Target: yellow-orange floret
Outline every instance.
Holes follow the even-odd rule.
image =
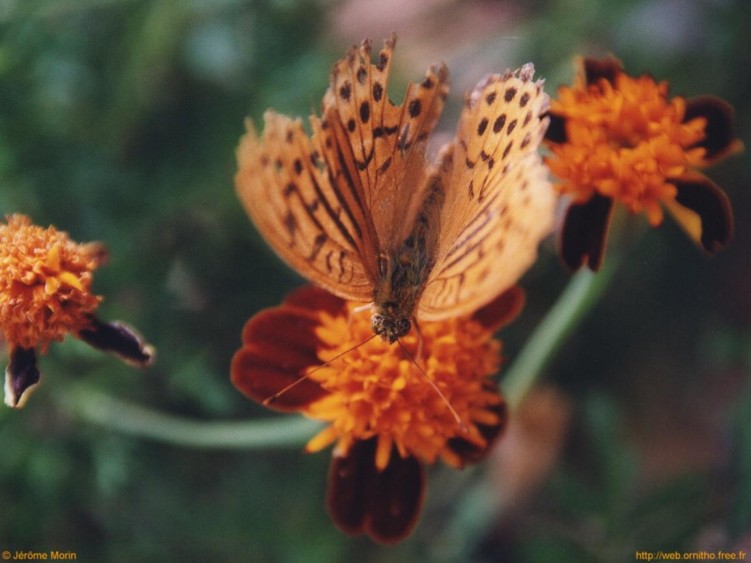
[[[308,451],[317,451],[336,441],[339,453],[345,454],[355,442],[377,437],[376,466],[380,471],[387,467],[394,446],[402,457],[412,456],[430,464],[438,458],[455,467],[463,466],[463,459],[447,445],[452,438],[460,438],[482,450],[488,445],[477,425],[492,426],[502,424],[497,408],[503,401],[495,385],[489,385],[488,377],[499,369],[501,345],[487,328],[468,317],[420,324],[419,336],[414,330],[399,341],[409,354],[398,346],[373,337],[369,315],[352,311],[354,306],[349,304],[349,315],[334,316],[321,311],[321,323],[315,334],[324,345],[318,351],[319,360],[326,362],[361,342],[368,341],[322,368],[309,368],[310,379],[315,381],[329,393],[305,407],[302,412],[313,418],[327,421],[331,424],[308,443]],[[453,408],[462,423],[457,421],[448,404]],[[441,390],[442,398],[431,382]]]
[[[677,192],[674,179],[682,177],[688,170],[702,165],[706,148],[695,146],[704,138],[707,121],[703,116],[685,121],[686,101],[678,96],[669,100],[667,82],[656,83],[650,76],[631,77],[620,71],[611,82],[603,78],[589,85],[580,77],[574,87],[560,87],[558,99],[551,101],[551,112],[565,120],[567,142],[550,145],[552,154],[545,162],[559,181],[557,188],[578,204],[587,201],[596,193],[622,203],[633,213],[644,212],[651,226],[658,226],[663,220],[663,204],[675,199]]]
[[[102,298],[91,293],[92,271],[104,261],[104,248],[98,244],[78,244],[70,240],[66,233],[58,231],[53,227],[43,228],[32,224],[28,217],[16,214],[7,217],[5,224],[0,224],[0,328],[5,339],[10,344],[28,349],[40,347],[43,352],[51,341],[60,341],[68,332],[76,333],[89,326],[91,314],[97,307]]]

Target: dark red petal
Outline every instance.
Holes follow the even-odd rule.
[[[505,400],[491,408],[499,416],[499,423],[492,425],[476,425],[479,431],[486,441],[486,445],[482,448],[459,437],[452,438],[448,442],[448,447],[461,458],[464,464],[472,463],[476,463],[482,459],[489,451],[494,444],[504,433],[508,423],[508,409]],[[486,390],[494,390],[499,393],[497,385],[490,381],[485,382]]]
[[[593,271],[597,271],[601,264],[604,253],[607,236],[607,232],[613,207],[613,200],[596,193],[590,200],[582,204],[572,203],[567,209],[560,236],[560,252],[563,262],[572,270],[576,270],[585,264]]]
[[[36,364],[36,354],[34,348],[25,348],[18,346],[12,346],[10,350],[10,362],[6,368],[5,393],[5,402],[9,407],[18,408],[22,407],[33,389],[39,383],[41,376]]]
[[[731,205],[724,191],[706,177],[694,173],[694,175],[673,181],[678,191],[676,198],[678,204],[697,213],[701,220],[701,234],[699,242],[704,250],[712,255],[727,245],[732,237],[733,227],[733,217]]]
[[[515,285],[505,291],[488,304],[479,309],[472,315],[472,319],[478,322],[485,327],[488,331],[493,332],[510,323],[516,318],[523,308],[525,303],[525,294],[523,290],[520,286]]]
[[[253,317],[246,323],[243,333],[243,347],[234,355],[231,365],[231,381],[239,390],[252,399],[262,403],[301,378],[306,367],[321,364],[316,351],[321,345],[314,332],[318,324],[318,316],[308,310],[284,305],[280,307],[264,310]],[[287,412],[297,410],[324,396],[326,392],[319,384],[306,379],[283,393],[267,406]]]
[[[345,305],[345,301],[338,297],[320,288],[310,285],[305,285],[294,290],[284,298],[284,304],[308,309],[318,311],[322,310],[332,315],[337,315],[343,311]]]
[[[703,96],[688,100],[684,118],[684,123],[698,117],[704,117],[707,121],[704,139],[693,146],[706,148],[705,160],[712,163],[740,149],[740,142],[735,138],[733,125],[734,117],[734,111],[731,105],[723,100],[713,96]]]
[[[415,527],[422,504],[425,481],[424,472],[420,463],[413,457],[401,458],[395,448],[392,452],[389,465],[380,473],[375,467],[376,437],[365,441],[356,442],[344,456],[335,456],[331,463],[327,496],[327,508],[334,523],[344,532],[351,535],[364,533],[381,543],[396,543],[407,537]]]
[[[623,67],[619,60],[611,56],[601,59],[584,58],[581,63],[582,67],[582,71],[587,85],[596,84],[600,79],[604,79],[612,84],[615,84],[615,78],[619,73],[623,72]]]
[[[153,362],[155,355],[154,347],[144,341],[143,337],[133,328],[119,321],[107,323],[101,321],[97,318],[92,316],[88,328],[78,332],[77,336],[86,343],[98,349],[115,355],[130,365],[138,367],[146,367]]]
[[[566,121],[564,117],[555,114],[551,112],[548,113],[549,120],[549,124],[544,136],[545,140],[551,143],[559,144],[567,142]]]

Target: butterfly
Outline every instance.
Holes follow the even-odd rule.
[[[311,135],[306,132],[301,119],[293,119],[269,110],[264,115],[265,127],[260,137],[250,119],[237,151],[239,169],[234,180],[239,197],[264,239],[288,264],[313,283],[344,299],[372,303],[372,329],[390,344],[409,333],[416,320],[435,321],[471,313],[513,285],[536,259],[538,242],[552,230],[556,198],[537,150],[549,122],[545,114],[549,102],[541,80],[533,81],[534,65],[528,64],[515,71],[489,75],[466,95],[455,138],[440,149],[433,165],[426,159],[427,141],[440,116],[449,91],[447,66],[431,66],[421,83],[408,83],[403,101],[396,105],[387,94],[396,36],[390,36],[374,62],[369,40],[351,48],[333,67],[322,105],[322,116],[310,116]]]

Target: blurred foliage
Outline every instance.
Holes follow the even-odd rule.
[[[256,311],[275,304],[300,281],[258,238],[233,193],[234,151],[246,115],[258,119],[268,106],[298,116],[318,108],[331,65],[354,39],[337,15],[363,2],[296,0],[0,0],[0,213],[22,212],[41,225],[54,224],[78,241],[101,240],[110,247],[111,261],[96,274],[95,290],[106,297],[100,315],[135,324],[158,349],[158,363],[140,374],[71,340],[53,347],[40,363],[45,380],[23,411],[0,410],[0,549],[73,550],[84,561],[180,560],[317,561],[417,561],[449,557],[435,548],[452,517],[451,505],[440,505],[442,478],[429,483],[428,514],[412,539],[388,548],[338,534],[327,518],[323,504],[328,455],[306,456],[297,450],[200,451],[139,440],[79,421],[59,401],[73,385],[87,385],[159,410],[203,420],[247,419],[270,415],[235,392],[228,380],[228,366],[245,320]],[[627,247],[625,263],[596,312],[576,332],[546,376],[572,396],[578,416],[556,471],[524,507],[508,507],[462,561],[632,561],[636,550],[748,546],[751,521],[751,389],[744,389],[751,364],[750,160],[743,155],[710,172],[729,193],[736,213],[737,233],[729,250],[710,262],[671,223]],[[737,108],[739,135],[750,143],[751,4],[746,0],[607,0],[459,1],[427,3],[422,35],[409,15],[416,0],[364,14],[358,23],[377,42],[394,28],[401,37],[397,53],[418,47],[419,65],[398,80],[411,79],[442,55],[424,59],[422,52],[440,51],[461,78],[463,60],[482,60],[482,74],[533,60],[553,95],[556,84],[570,81],[572,56],[615,53],[630,71],[669,80],[675,94],[719,94]],[[510,360],[568,279],[548,248],[526,282],[530,304],[522,319],[504,335]],[[702,461],[687,455],[685,468],[658,473],[644,443],[657,434],[664,444],[689,442],[685,449],[718,453]],[[494,32],[456,27],[460,11],[494,12],[503,7],[513,16]],[[478,473],[452,474],[453,483],[477,483]],[[436,38],[455,37],[457,56]],[[694,433],[697,419],[712,430],[704,437]],[[462,89],[451,93],[457,108]]]

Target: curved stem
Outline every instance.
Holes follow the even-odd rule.
[[[617,269],[619,261],[616,256],[610,255],[598,274],[584,268],[574,275],[567,286],[528,340],[501,383],[505,395],[512,409],[518,407],[567,338],[577,327],[601,296]],[[445,533],[447,540],[447,560],[469,551],[485,533],[489,524],[494,521],[499,509],[498,498],[488,494],[487,483],[481,480],[469,487]]]
[[[63,407],[76,417],[125,434],[185,447],[216,449],[253,449],[275,447],[301,447],[320,428],[321,424],[301,417],[234,422],[204,422],[166,414],[116,399],[104,393],[80,386],[64,397]]]
[[[515,408],[524,398],[548,363],[552,359],[568,336],[579,324],[583,318],[596,303],[611,279],[617,267],[617,258],[610,256],[599,273],[594,273],[585,268],[576,273],[556,302],[530,337],[501,382],[502,387],[511,407]]]

